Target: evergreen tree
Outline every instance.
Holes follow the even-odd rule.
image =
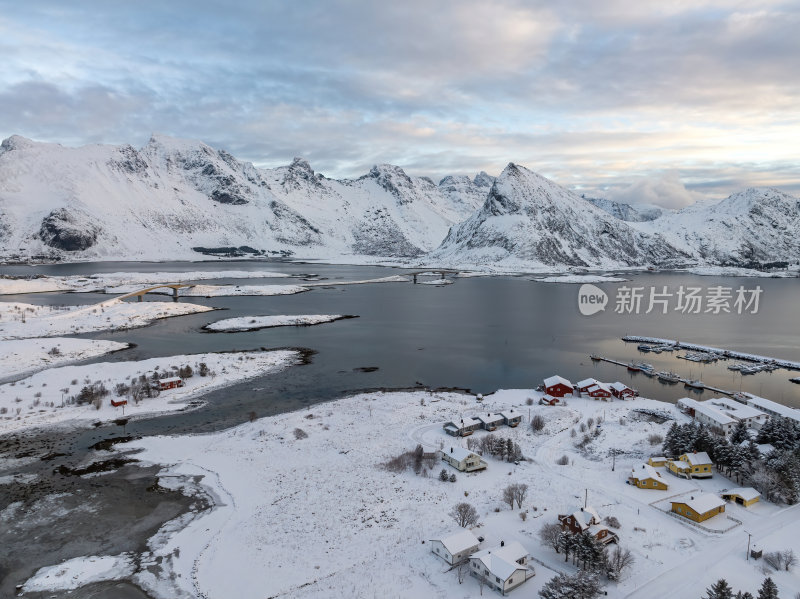
[[[705,599],[733,599],[733,591],[725,579],[720,579],[707,589]]]
[[[751,593],[739,591],[736,595],[734,599],[754,599]]]
[[[764,579],[761,587],[758,592],[757,599],[779,599],[777,587],[770,577]]]
[[[748,431],[747,426],[744,420],[740,420],[736,426],[731,434],[730,442],[734,445],[738,445],[750,438]]]

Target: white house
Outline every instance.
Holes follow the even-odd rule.
[[[741,394],[746,400],[747,405],[754,407],[772,416],[790,419],[800,424],[800,410],[795,409],[755,395],[742,392]]]
[[[443,538],[430,540],[431,547],[431,551],[446,561],[449,565],[454,565],[469,558],[469,556],[477,551],[479,547],[479,541],[475,535],[469,530],[465,530]]]
[[[484,429],[489,431],[493,431],[501,425],[505,423],[504,417],[500,414],[493,414],[489,413],[485,415],[479,415],[474,418],[481,422]]]
[[[501,543],[500,545],[480,551],[470,556],[470,572],[474,577],[484,580],[488,586],[504,594],[524,583],[529,577],[527,562],[528,552],[518,541],[507,544]]]
[[[479,455],[460,447],[451,447],[446,450],[442,450],[442,460],[462,472],[471,472],[481,470],[487,468],[488,464],[481,459]]]
[[[725,414],[739,421],[744,421],[748,428],[760,429],[769,417],[765,412],[752,406],[740,403],[730,398],[712,398],[706,402]]]
[[[696,421],[704,424],[715,431],[726,435],[733,431],[737,423],[736,419],[723,412],[707,402],[699,402],[691,398],[680,398],[677,403],[678,407],[685,412],[693,417]]]

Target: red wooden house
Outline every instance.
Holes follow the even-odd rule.
[[[588,389],[598,384],[597,380],[593,378],[587,378],[577,383],[576,386],[581,393],[587,393]]]
[[[612,392],[610,388],[603,383],[598,382],[594,385],[590,387],[586,391],[586,395],[594,399],[600,399],[598,400],[608,401],[612,396]]]
[[[163,391],[166,390],[184,386],[183,380],[179,377],[171,377],[167,378],[161,379],[158,382],[159,386],[159,390]]]
[[[634,390],[620,382],[615,382],[609,386],[614,397],[621,399],[629,398],[633,398],[636,394],[635,390]]]
[[[562,398],[568,394],[572,394],[574,390],[572,383],[568,380],[557,375],[554,375],[544,380],[545,393],[554,397]]]

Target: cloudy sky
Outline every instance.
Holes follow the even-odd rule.
[[[116,143],[146,144],[151,132],[202,140],[258,165],[277,166],[301,155],[326,176],[356,176],[380,161],[400,165],[410,173],[438,177],[451,173],[499,172],[508,161],[518,162],[571,188],[620,199],[680,206],[706,196],[719,197],[748,185],[769,185],[800,193],[800,3],[771,1],[673,0],[581,0],[557,2],[465,0],[382,2],[353,0],[253,1],[168,0],[131,2],[40,0],[28,2],[0,0],[0,137],[16,134],[65,144]]]

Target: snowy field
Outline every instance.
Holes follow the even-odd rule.
[[[52,337],[48,338],[21,339],[10,341],[4,340],[0,342],[0,380],[13,376],[33,372],[47,368],[65,365],[69,363],[92,358],[129,347],[129,344],[112,341],[77,338]]]
[[[151,272],[126,272],[102,273],[85,276],[66,276],[62,277],[46,276],[38,278],[0,278],[0,295],[58,291],[91,292],[101,292],[108,288],[130,286],[134,289],[153,284],[182,282],[212,279],[245,279],[268,278],[283,278],[291,276],[280,272],[226,270],[220,271]]]
[[[252,331],[267,328],[286,326],[308,326],[331,322],[342,319],[355,318],[355,316],[343,315],[274,315],[272,316],[263,316],[241,317],[225,319],[206,325],[204,329],[215,332],[231,332]]]
[[[663,512],[669,498],[701,492],[718,492],[738,485],[715,472],[713,479],[687,481],[660,470],[670,486],[668,491],[644,490],[626,484],[627,473],[649,456],[661,454],[661,446],[647,441],[650,434],[664,435],[670,423],[635,410],[654,410],[682,422],[687,420],[673,405],[645,399],[609,403],[569,398],[565,407],[535,406],[539,393],[527,390],[501,390],[478,403],[470,394],[416,392],[370,393],[316,405],[302,411],[266,418],[215,434],[144,438],[119,447],[147,463],[162,464],[161,486],[208,494],[217,503],[214,509],[169,523],[150,541],[150,550],[137,565],[127,556],[90,556],[88,572],[111,569],[131,578],[158,597],[229,598],[233,579],[239,599],[271,597],[433,597],[451,599],[481,596],[479,585],[472,577],[459,584],[457,573],[430,552],[429,539],[460,530],[448,512],[462,500],[475,506],[481,517],[475,533],[485,537],[484,549],[502,541],[520,541],[530,553],[537,574],[512,595],[531,598],[557,572],[575,572],[573,565],[537,539],[540,527],[583,505],[584,492],[601,517],[614,516],[620,521],[620,544],[633,552],[637,564],[620,582],[607,584],[608,597],[700,597],[717,578],[726,577],[734,588],[755,592],[763,578],[763,562],[745,561],[747,530],[765,551],[791,548],[800,534],[800,506],[780,507],[763,501],[748,509],[733,505],[704,524],[711,529],[733,528],[725,533],[709,533]],[[502,426],[493,434],[516,441],[527,458],[516,465],[485,455],[489,469],[473,474],[457,473],[456,483],[439,481],[440,461],[420,476],[409,470],[396,474],[382,467],[388,459],[422,444],[429,451],[467,442],[445,435],[441,426],[447,420],[513,408],[524,415],[523,424],[513,429]],[[69,583],[69,576],[44,568],[29,582],[30,588],[58,590]],[[511,482],[528,484],[531,490],[521,509],[509,509],[501,500],[502,489]],[[797,572],[770,572],[784,597],[791,597],[800,584]],[[544,430],[534,434],[527,423],[537,413],[546,419]],[[68,574],[84,572],[76,560],[60,567]],[[619,451],[612,471],[611,449]],[[581,449],[582,427],[589,438]],[[477,430],[473,439],[488,434]]]
[[[173,302],[126,302],[116,299],[97,304],[84,306],[42,306],[16,302],[8,302],[0,303],[0,340],[21,339],[67,335],[114,329],[116,330],[146,326],[158,319],[210,311],[214,308],[194,304]]]
[[[89,422],[104,422],[123,417],[135,417],[185,409],[189,401],[198,398],[209,391],[284,368],[295,363],[299,356],[295,350],[263,351],[180,355],[136,361],[99,363],[51,368],[16,382],[0,385],[0,434],[40,426],[85,424]],[[118,395],[116,388],[119,384],[129,386],[143,375],[149,379],[155,373],[170,373],[170,377],[177,375],[177,368],[190,366],[194,375],[185,379],[183,387],[161,391],[157,397],[141,397],[137,403],[128,395]],[[110,392],[100,398],[99,405],[70,403],[70,397],[77,397],[84,387],[100,384]],[[111,400],[118,401],[127,399],[127,406],[113,407]],[[201,376],[202,362],[209,368],[206,376]]]

